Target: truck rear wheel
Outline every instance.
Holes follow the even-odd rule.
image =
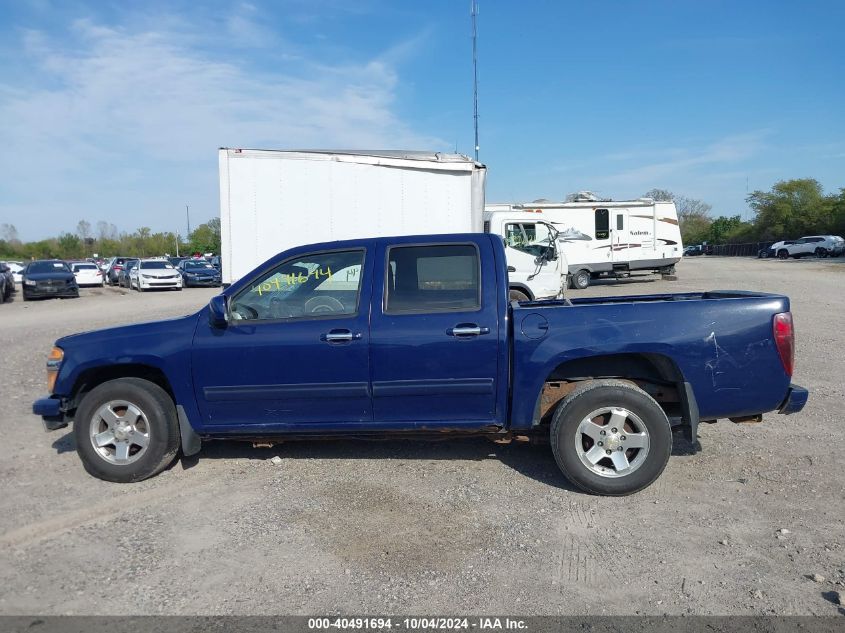
[[[586,289],[590,283],[591,275],[589,271],[585,269],[581,269],[574,274],[571,278],[571,284],[573,288],[578,289]]]
[[[551,426],[551,443],[555,459],[563,474],[575,485],[588,492],[601,495],[622,496],[642,490],[657,479],[667,464],[672,449],[672,434],[668,418],[658,403],[646,393],[630,383],[618,380],[596,380],[585,382],[560,402],[554,415]]]
[[[172,463],[180,447],[180,436],[175,406],[170,396],[159,386],[149,381],[137,378],[120,378],[103,383],[86,394],[77,410],[74,422],[74,435],[78,453],[86,470],[94,476],[107,481],[122,483],[140,481],[157,474]]]

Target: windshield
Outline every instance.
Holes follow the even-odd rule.
[[[64,262],[52,261],[43,261],[39,262],[34,262],[29,265],[28,273],[38,273],[61,272],[70,272],[67,266]]]
[[[172,269],[173,267],[169,262],[163,261],[150,261],[146,262],[142,262],[139,266],[140,269],[149,270],[157,270]]]
[[[74,263],[73,268],[75,271],[84,270],[97,270],[97,266],[93,264],[75,264]]]

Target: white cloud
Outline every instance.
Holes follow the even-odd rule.
[[[633,186],[648,189],[658,185],[654,183],[667,182],[694,170],[698,173],[710,168],[740,163],[757,155],[765,146],[765,139],[771,135],[771,130],[760,130],[723,137],[705,144],[698,148],[655,148],[648,152],[622,152],[612,155],[613,159],[635,164],[636,165],[601,179],[603,186]]]
[[[174,17],[154,21],[160,28],[107,25],[89,20],[77,20],[60,44],[52,34],[29,30],[22,34],[24,53],[19,59],[28,77],[23,83],[11,84],[10,75],[0,70],[0,141],[6,149],[0,161],[7,184],[0,215],[23,219],[17,225],[24,238],[42,237],[75,226],[83,211],[91,222],[106,217],[120,191],[133,190],[132,205],[149,216],[146,223],[156,229],[170,214],[157,205],[171,196],[181,202],[187,196],[214,197],[217,146],[268,147],[398,148],[447,149],[445,141],[416,132],[395,113],[394,94],[399,80],[391,51],[383,58],[325,65],[299,51],[286,50],[280,39],[262,27],[250,5],[243,4],[220,26],[221,33],[207,32],[208,23],[192,26]],[[242,48],[227,46],[227,39],[236,35],[262,49],[247,57]],[[44,220],[62,219],[62,212],[72,214],[65,225],[44,227]],[[211,191],[195,192],[186,189],[211,184]],[[182,181],[176,192],[161,188]],[[136,228],[131,222],[121,228]]]

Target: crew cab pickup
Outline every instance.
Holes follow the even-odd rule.
[[[95,331],[59,339],[48,357],[49,396],[32,405],[49,431],[73,423],[77,450],[87,471],[107,481],[132,482],[156,475],[181,454],[197,454],[203,441],[228,438],[266,444],[296,438],[397,436],[413,437],[485,435],[503,441],[524,436],[549,442],[562,473],[580,488],[596,494],[623,495],[645,488],[660,475],[670,456],[674,429],[694,441],[699,421],[758,420],[763,412],[795,413],[804,407],[808,391],[790,384],[793,365],[793,327],[788,297],[735,291],[511,302],[503,240],[491,234],[452,234],[354,240],[297,247],[272,258],[215,297],[199,312],[180,318]]]

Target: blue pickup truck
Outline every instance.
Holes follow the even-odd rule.
[[[68,336],[57,341],[47,363],[50,396],[32,405],[50,431],[72,422],[78,453],[86,469],[94,476],[113,482],[132,482],[151,477],[170,465],[178,454],[195,455],[205,440],[245,440],[263,444],[295,438],[391,436],[414,438],[481,435],[503,440],[525,437],[549,441],[560,470],[578,487],[596,494],[625,495],[649,486],[662,472],[670,455],[674,429],[694,442],[698,423],[720,419],[756,420],[765,412],[793,413],[805,406],[807,391],[791,384],[794,341],[789,301],[785,296],[733,291],[540,301],[509,302],[507,264],[501,238],[484,233],[367,239],[302,246],[273,257],[189,316]]]

